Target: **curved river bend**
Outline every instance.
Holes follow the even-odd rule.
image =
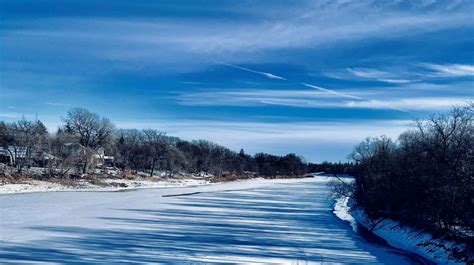
[[[409,264],[427,264],[424,260],[392,248],[368,235],[354,233],[348,223],[337,218],[332,212],[333,201],[329,195],[326,177],[300,180],[255,180],[189,188],[148,189],[125,192],[55,192],[0,196],[0,264],[14,264],[30,262],[90,264],[100,262],[115,263],[206,264]]]

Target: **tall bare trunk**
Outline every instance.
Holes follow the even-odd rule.
[[[85,162],[84,162],[82,170],[82,173],[85,174],[87,173],[87,164],[89,163]]]
[[[154,159],[152,162],[151,172],[150,173],[150,177],[153,177],[154,170],[156,161]]]

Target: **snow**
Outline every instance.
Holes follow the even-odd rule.
[[[123,263],[210,264],[411,264],[417,264],[408,256],[395,250],[369,242],[354,233],[350,226],[332,213],[333,203],[327,185],[329,178],[319,177],[307,179],[279,180],[257,179],[191,187],[175,187],[131,190],[120,192],[52,192],[0,195],[0,264],[36,263],[70,263],[85,264],[106,262],[113,264]]]
[[[348,205],[349,197],[345,196],[341,196],[337,198],[334,207],[334,211],[333,211],[336,216],[342,220],[349,222],[352,228],[356,233],[357,231],[357,221],[350,213],[350,208]]]
[[[181,187],[186,186],[206,185],[210,183],[205,179],[186,178],[182,178],[178,179],[169,179],[157,180],[137,179],[133,180],[125,179],[102,179],[102,181],[109,185],[105,186],[94,185],[84,180],[82,181],[78,181],[75,186],[67,186],[56,183],[46,181],[34,180],[30,180],[26,183],[14,184],[8,184],[0,185],[0,194],[32,193],[41,192],[66,191],[115,191],[145,188]]]
[[[464,262],[457,260],[450,256],[449,252],[439,246],[441,243],[448,249],[456,248],[460,250],[466,248],[463,245],[440,239],[433,238],[431,234],[422,231],[408,226],[402,226],[399,222],[390,219],[376,220],[372,220],[359,208],[355,207],[353,201],[348,197],[342,196],[335,201],[334,211],[337,216],[343,220],[349,221],[353,227],[358,223],[386,241],[390,245],[396,248],[416,253],[421,256],[438,264],[466,264]]]
[[[8,184],[0,185],[0,194],[10,194],[19,193],[36,192],[55,191],[59,191],[66,190],[67,188],[60,184],[41,181],[33,181],[29,183],[15,184]]]

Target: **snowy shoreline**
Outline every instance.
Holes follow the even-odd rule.
[[[94,184],[85,179],[76,181],[73,185],[64,185],[56,182],[36,180],[32,179],[28,180],[23,183],[5,184],[0,184],[0,195],[8,195],[34,193],[53,192],[108,192],[123,191],[141,189],[168,188],[191,187],[210,185],[214,185],[222,183],[252,181],[256,181],[265,180],[262,178],[258,178],[244,179],[220,182],[212,182],[207,178],[180,177],[182,178],[157,179],[143,178],[130,179],[118,178],[107,178],[101,179],[102,185]],[[292,180],[300,181],[307,178],[276,178],[276,179],[264,179],[272,182],[272,180],[276,182],[292,182]]]
[[[336,199],[334,206],[334,214],[342,220],[350,222],[353,230],[358,223],[366,228],[374,234],[385,240],[392,247],[417,254],[437,264],[466,264],[465,262],[456,259],[450,254],[454,251],[458,251],[467,248],[463,244],[435,238],[430,234],[421,230],[406,226],[402,226],[399,222],[390,219],[378,220],[372,220],[365,214],[363,210],[355,207],[353,200],[345,196]]]
[[[84,181],[79,181],[73,185],[68,186],[53,182],[37,180],[29,180],[24,183],[8,184],[0,185],[0,195],[7,195],[31,193],[50,192],[72,192],[70,191],[78,192],[82,191],[87,192],[103,192],[120,191],[140,189],[155,188],[187,187],[205,185],[211,184],[208,180],[188,178],[154,180],[144,179],[115,179],[111,178],[109,179],[101,179],[107,185],[97,185]]]

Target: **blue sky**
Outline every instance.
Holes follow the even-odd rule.
[[[395,137],[406,128],[412,118],[446,110],[452,105],[463,104],[474,96],[474,1],[159,1],[119,1],[0,0],[0,120],[12,121],[22,117],[42,119],[53,132],[70,107],[84,107],[109,118],[120,128],[155,128],[185,139],[208,139],[236,150],[243,148],[250,153],[262,151],[278,154],[293,152],[303,155],[309,161],[344,161],[354,145],[368,136],[386,135]]]

